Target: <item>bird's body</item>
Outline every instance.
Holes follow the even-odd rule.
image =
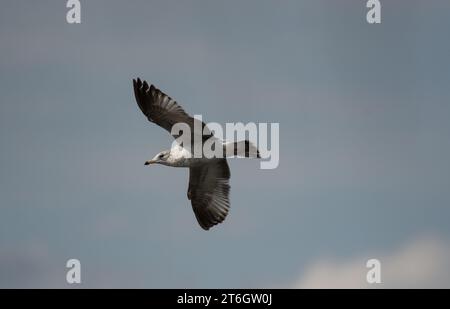
[[[183,167],[187,168],[192,167],[196,165],[208,163],[210,159],[204,158],[194,158],[191,151],[176,143],[168,152],[170,152],[166,160],[162,162],[159,162],[160,164],[173,167]],[[146,161],[149,162],[151,161]]]
[[[165,165],[173,167],[189,167],[194,164],[194,161],[199,159],[194,159],[190,151],[183,147],[178,144],[176,144],[170,149],[169,154],[169,156],[165,162]]]
[[[146,161],[144,165],[159,164],[168,166],[189,168],[190,174],[187,196],[191,203],[198,222],[203,229],[207,230],[211,227],[223,221],[227,215],[229,210],[230,172],[226,157],[215,157],[209,158],[203,155],[198,157],[193,155],[193,151],[198,147],[202,147],[207,140],[215,141],[225,153],[229,153],[233,155],[254,156],[259,158],[259,153],[254,145],[247,141],[232,143],[226,143],[217,139],[204,123],[188,115],[176,102],[152,85],[148,85],[146,81],[142,82],[139,78],[133,82],[135,97],[139,107],[149,121],[155,123],[168,131],[176,140],[180,134],[173,134],[172,129],[175,124],[186,124],[191,130],[191,143],[189,148],[178,143],[174,143],[171,149],[160,152],[153,159]],[[201,137],[196,136],[196,127],[200,127],[202,132]]]

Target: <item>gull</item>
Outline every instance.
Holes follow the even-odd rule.
[[[180,123],[189,126],[191,134],[191,148],[187,147],[181,143],[173,143],[171,149],[160,152],[150,160],[146,161],[144,165],[159,164],[167,166],[189,168],[189,183],[186,197],[191,201],[192,209],[199,224],[204,230],[208,230],[215,225],[224,221],[229,211],[230,205],[229,197],[230,189],[230,170],[225,156],[208,158],[203,155],[198,158],[193,156],[192,150],[198,146],[202,147],[207,140],[212,139],[219,141],[227,155],[260,158],[258,150],[254,144],[247,140],[236,142],[225,142],[215,137],[213,132],[202,121],[192,117],[174,100],[153,85],[149,86],[147,82],[137,78],[133,83],[135,98],[140,109],[150,122],[154,123],[166,130],[176,139],[181,135],[172,133],[173,126]],[[195,128],[203,128],[199,139]]]

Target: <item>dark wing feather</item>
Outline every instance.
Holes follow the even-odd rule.
[[[173,99],[152,85],[149,86],[148,83],[137,78],[137,80],[133,80],[134,93],[138,106],[149,121],[154,123],[165,129],[170,133],[173,125],[177,123],[185,123],[190,127],[193,138],[194,130],[194,122],[201,121],[192,117],[184,111],[184,109]],[[204,129],[205,125],[202,121],[201,124],[202,129]],[[175,139],[179,135],[173,135]],[[206,133],[210,134],[209,129]]]
[[[191,201],[192,207],[198,222],[203,229],[207,230],[213,226],[223,221],[226,217],[228,213],[230,205],[229,200],[229,194],[230,188],[229,184],[230,172],[226,159],[212,159],[208,162],[197,166],[190,167],[190,173],[188,193],[188,197]]]

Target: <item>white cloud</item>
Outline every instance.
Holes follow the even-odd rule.
[[[344,260],[337,261],[328,259],[317,262],[308,267],[302,276],[293,284],[293,288],[450,288],[450,244],[437,238],[423,237],[406,244],[390,253],[384,253],[365,255]],[[368,269],[366,266],[367,259],[375,258],[381,261],[381,284],[368,284],[366,281],[366,276]]]

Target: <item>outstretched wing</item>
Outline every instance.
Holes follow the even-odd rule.
[[[190,167],[190,172],[188,193],[188,197],[191,201],[192,207],[198,222],[203,229],[207,230],[213,226],[223,221],[226,217],[228,213],[230,205],[229,200],[229,194],[230,188],[229,184],[230,172],[226,159],[211,159],[208,163],[200,164],[196,166]]]
[[[149,86],[145,80],[142,82],[139,77],[135,80],[133,79],[134,94],[138,105],[141,110],[148,119],[150,121],[165,129],[170,133],[174,124],[179,123],[184,123],[190,126],[192,137],[194,133],[194,123],[199,122],[201,128],[204,130],[205,124],[199,120],[192,117],[184,111],[184,109],[173,99],[152,85]],[[173,135],[175,139],[179,135]],[[209,129],[206,133],[210,134]],[[203,132],[199,132],[200,136]]]

